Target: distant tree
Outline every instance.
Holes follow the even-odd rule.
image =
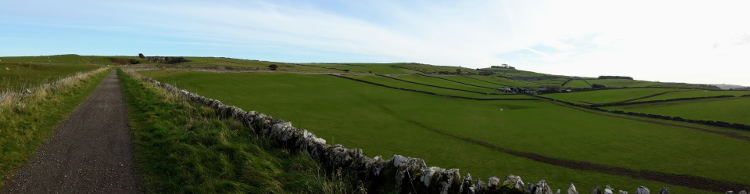
[[[347,69],[342,70],[347,73],[349,73],[349,71],[351,70]]]
[[[139,58],[143,59],[146,57],[141,53],[139,53]]]
[[[278,67],[278,65],[274,64],[268,66],[270,69],[275,71]]]
[[[368,73],[372,74],[372,71],[368,71]]]
[[[459,74],[460,75],[462,71],[460,70],[462,69],[456,69],[456,74]]]

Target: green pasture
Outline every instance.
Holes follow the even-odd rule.
[[[42,84],[56,81],[62,78],[71,76],[79,72],[83,72],[96,69],[102,66],[94,65],[70,64],[38,64],[18,63],[6,62],[5,58],[2,58],[3,62],[0,62],[0,93],[5,92],[19,92],[24,89],[28,88],[37,87]]]
[[[736,97],[732,98],[708,99],[695,100],[651,103],[622,106],[603,107],[607,109],[618,110],[632,112],[649,113],[654,114],[672,116],[678,116],[684,118],[702,120],[706,120],[723,121],[733,123],[738,123],[750,125],[750,97]]]
[[[490,176],[520,175],[527,181],[535,182],[543,178],[554,188],[566,189],[571,181],[582,191],[607,184],[619,189],[632,191],[641,185],[657,190],[665,185],[676,193],[708,193],[677,186],[590,171],[573,170],[510,155],[437,133],[431,130],[490,143],[506,149],[543,155],[548,157],[590,162],[634,169],[697,176],[726,182],[749,183],[750,179],[744,172],[749,171],[750,150],[746,149],[748,142],[693,130],[615,118],[554,105],[546,101],[482,101],[447,98],[374,86],[368,84],[326,75],[308,75],[277,73],[220,74],[200,72],[172,71],[151,71],[142,73],[153,78],[244,109],[257,111],[292,122],[299,128],[311,130],[331,144],[342,144],[348,147],[363,148],[368,156],[400,154],[425,159],[428,165],[449,168],[460,168],[462,174],[469,173],[484,180]],[[377,77],[355,76],[357,78],[377,81]]]
[[[578,103],[594,104],[607,103],[619,102],[643,97],[660,93],[666,92],[670,92],[681,91],[681,89],[655,88],[632,88],[630,89],[611,89],[597,90],[562,93],[545,94],[542,96],[545,96],[561,100]]]
[[[564,86],[564,87],[569,88],[577,88],[592,87],[586,81],[582,80],[573,80],[571,81],[565,85]]]
[[[338,73],[343,71],[320,68],[297,65],[290,63],[272,62],[268,61],[250,60],[234,59],[230,58],[208,57],[185,57],[185,59],[191,60],[191,62],[176,64],[179,65],[185,65],[208,66],[227,66],[238,67],[255,68],[267,70],[269,69],[269,66],[274,64],[278,66],[277,70],[282,71],[288,71],[311,72],[336,72]]]
[[[646,87],[658,85],[661,83],[655,82],[641,81],[637,80],[619,79],[587,79],[586,81],[590,84],[598,84],[603,85],[607,87]]]
[[[731,95],[735,96],[750,95],[750,91],[727,91],[705,90],[684,90],[686,91],[673,92],[667,93],[663,95],[653,97],[640,100],[638,101],[645,101],[660,100],[680,98],[706,97],[712,96]]]
[[[457,76],[446,76],[434,77],[419,75],[408,75],[404,76],[399,76],[394,78],[408,81],[425,84],[445,87],[450,88],[461,89],[471,91],[481,92],[488,93],[495,93],[496,89],[483,88],[464,84],[454,82],[446,80],[439,78],[450,77],[459,77]]]
[[[336,64],[308,64],[311,65],[339,69],[344,70],[348,70],[352,73],[362,73],[385,74],[400,74],[419,73],[415,71],[394,67],[392,66],[395,64],[382,63],[384,64],[372,63],[338,63]]]
[[[713,89],[717,90],[721,89],[715,86],[709,85],[690,84],[686,83],[659,83],[659,84],[648,86],[649,87],[657,87],[676,88],[682,88],[701,89]]]
[[[402,63],[398,64],[395,64],[392,66],[404,68],[414,71],[430,74],[437,74],[442,71],[446,71],[449,72],[454,73],[459,69],[460,69],[462,73],[460,74],[467,74],[469,73],[478,74],[480,71],[473,69],[464,67],[446,66],[436,66],[423,64],[409,63]]]
[[[567,81],[567,78],[553,78],[551,79],[545,79],[533,81],[529,81],[531,82],[542,85],[560,85]]]
[[[498,83],[485,81],[481,81],[476,79],[464,76],[441,76],[441,78],[442,78],[459,82],[469,84],[486,87],[499,88],[506,86]]]
[[[533,88],[535,88],[539,86],[539,85],[534,83],[522,81],[511,80],[506,78],[493,75],[481,76],[483,75],[471,75],[467,77],[477,78],[478,79],[487,81],[501,85],[511,87]]]
[[[440,95],[460,96],[464,97],[481,98],[488,98],[503,97],[500,95],[490,95],[474,93],[469,92],[452,90],[434,87],[427,86],[411,83],[406,82],[384,77],[372,75],[346,75],[347,77],[376,83],[399,88],[411,89],[421,91],[431,92]],[[337,79],[343,79],[342,77]]]

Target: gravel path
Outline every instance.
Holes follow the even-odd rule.
[[[37,152],[30,162],[17,171],[3,193],[139,193],[132,156],[131,133],[127,124],[126,109],[117,76],[116,71],[111,71],[105,79],[87,99],[64,121],[59,125],[54,134]]]

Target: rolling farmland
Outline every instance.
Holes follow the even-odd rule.
[[[654,188],[665,184],[651,181],[592,170],[581,170],[547,161],[533,160],[529,153],[567,161],[588,162],[625,169],[643,170],[673,174],[682,174],[724,182],[742,183],[750,181],[741,171],[725,171],[727,166],[743,170],[747,149],[743,149],[749,142],[690,129],[647,122],[640,122],[581,111],[545,101],[482,101],[446,98],[392,89],[326,75],[309,75],[278,73],[255,73],[225,74],[179,71],[149,71],[142,74],[245,109],[259,111],[294,123],[298,127],[310,130],[336,144],[362,148],[369,156],[399,154],[424,158],[428,164],[449,168],[457,168],[476,177],[509,174],[521,174],[526,179],[546,179],[553,187],[564,188],[567,183],[574,182],[582,188],[591,188],[598,182],[607,182],[616,187],[633,188],[641,184]],[[616,102],[674,90],[670,89],[629,89],[569,93],[556,95],[593,95],[589,98],[569,97],[575,99],[605,102]],[[413,84],[379,76],[359,75],[346,75],[352,78],[364,80],[394,87],[406,87],[438,93],[470,96],[474,94]],[[699,191],[672,185],[672,191],[695,192]],[[688,162],[679,158],[691,158]],[[676,162],[656,162],[652,161],[680,161]],[[701,146],[710,143],[711,147]]]

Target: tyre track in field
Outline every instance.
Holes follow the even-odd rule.
[[[578,161],[563,159],[549,157],[534,153],[524,152],[507,149],[487,142],[459,136],[443,132],[412,120],[405,120],[408,122],[416,125],[431,132],[463,141],[469,143],[481,146],[500,152],[514,156],[528,159],[543,163],[575,170],[590,171],[612,175],[620,176],[624,176],[636,179],[653,181],[696,189],[714,192],[722,192],[734,190],[750,190],[750,185],[720,181],[696,176],[675,174],[645,170],[637,170],[626,168],[593,163],[585,161]]]
[[[556,102],[547,101],[555,105],[568,108],[574,109],[585,112],[614,118],[624,119],[634,121],[644,122],[654,124],[665,126],[676,127],[687,129],[697,130],[702,132],[715,134],[731,138],[750,142],[750,137],[734,133],[728,132],[717,131],[696,127],[667,123],[649,120],[644,119],[634,118],[623,116],[613,115],[602,112],[595,111],[577,107],[563,105]]]

